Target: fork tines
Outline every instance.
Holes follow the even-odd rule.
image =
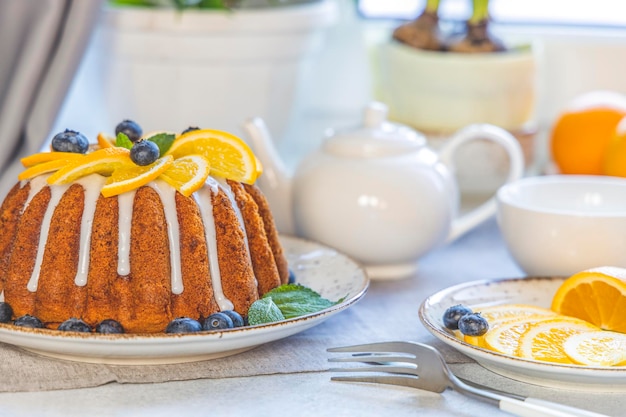
[[[330,380],[337,381],[378,383],[404,386],[438,392],[442,392],[446,389],[446,385],[437,384],[433,385],[433,381],[425,380],[419,376],[420,371],[416,355],[410,351],[414,347],[411,343],[403,342],[385,342],[333,348],[326,349],[332,353],[352,353],[348,356],[328,358],[329,362],[338,363],[362,363],[362,366],[351,366],[331,368],[329,372],[376,373],[372,375],[346,376],[333,376]]]

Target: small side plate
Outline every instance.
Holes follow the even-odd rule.
[[[464,304],[476,311],[485,306],[509,303],[524,303],[549,308],[554,294],[563,281],[563,277],[527,277],[518,278],[476,281],[447,288],[428,297],[420,306],[419,317],[424,325],[435,337],[477,361],[483,367],[508,378],[532,384],[563,389],[610,392],[626,391],[626,367],[594,367],[543,362],[524,359],[502,354],[468,344],[454,336],[443,324],[442,316],[448,307],[458,304]]]

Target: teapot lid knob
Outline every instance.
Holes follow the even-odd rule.
[[[388,111],[388,107],[386,104],[379,102],[372,102],[367,105],[365,110],[364,119],[364,124],[366,128],[379,128],[387,119]]]
[[[382,157],[402,155],[416,150],[427,144],[424,136],[410,128],[403,125],[392,123],[387,120],[388,108],[386,104],[378,102],[371,102],[365,108],[363,124],[359,128],[341,132],[328,131],[329,135],[323,145],[322,150],[328,154],[345,157],[368,158]]]

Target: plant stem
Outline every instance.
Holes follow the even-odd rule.
[[[425,8],[425,11],[429,13],[436,14],[437,14],[438,9],[440,1],[441,0],[427,0]]]
[[[488,8],[489,4],[489,0],[473,0],[473,12],[471,17],[467,22],[471,24],[476,24],[482,21],[488,20],[489,16],[489,12]]]

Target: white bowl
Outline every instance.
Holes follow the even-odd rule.
[[[525,178],[501,187],[497,194],[497,221],[512,257],[527,274],[538,276],[568,276],[585,269],[606,265],[626,267],[626,178],[598,176],[550,175]]]

